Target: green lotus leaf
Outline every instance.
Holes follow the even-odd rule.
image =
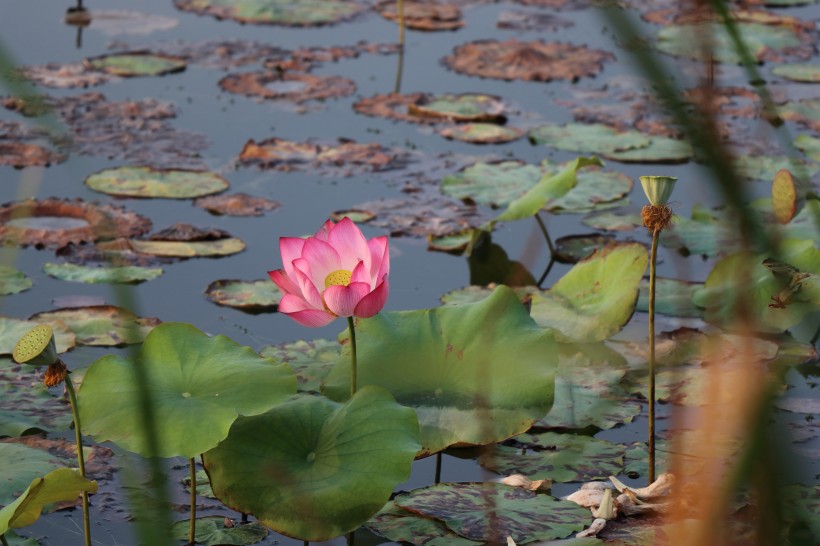
[[[436,544],[455,546],[477,546],[483,543],[464,538],[449,530],[444,524],[437,520],[419,516],[396,505],[394,501],[390,501],[375,515],[365,524],[366,528],[380,536],[394,542],[410,543],[419,546],[432,546]]]
[[[416,410],[421,427],[421,456],[432,454],[453,445],[487,445],[523,432],[547,413],[552,405],[553,384],[556,365],[555,344],[552,334],[538,327],[532,320],[514,292],[506,286],[499,286],[489,297],[477,303],[423,310],[380,313],[372,318],[359,321],[357,331],[358,365],[358,381],[360,385],[377,385],[387,388],[399,402]],[[347,348],[325,381],[325,394],[333,399],[344,400],[349,394],[349,353]]]
[[[717,63],[741,64],[741,58],[725,26],[719,23],[710,24],[694,24],[672,25],[661,28],[658,33],[656,46],[661,51],[671,55],[696,59],[702,59],[704,52],[703,48],[691,47],[701,36],[709,35],[712,47],[708,49]],[[754,57],[759,61],[768,50],[779,51],[799,46],[801,43],[794,29],[784,25],[780,26],[756,23],[736,22],[737,31]]]
[[[504,543],[509,536],[518,544],[566,537],[575,532],[581,530],[593,520],[589,510],[569,501],[558,500],[546,495],[497,483],[442,483],[398,496],[395,500],[397,505],[420,515],[442,521],[449,528],[467,539],[495,543]]]
[[[356,224],[369,222],[378,216],[371,211],[360,209],[345,209],[343,210],[334,211],[330,216],[333,221],[338,222],[347,217]]]
[[[520,129],[498,125],[491,123],[468,123],[443,128],[438,131],[440,135],[446,138],[470,143],[481,144],[495,144],[511,142],[524,136],[524,132]]]
[[[222,516],[207,516],[196,519],[196,531],[195,535],[196,543],[205,546],[230,545],[239,546],[254,544],[265,539],[269,531],[262,525],[255,522],[244,524],[236,524],[231,527],[225,527],[226,518]],[[174,523],[171,529],[171,536],[175,539],[188,541],[190,520],[181,520]]]
[[[820,161],[820,138],[802,134],[795,138],[794,143],[795,146],[802,151],[811,159],[815,161]]]
[[[783,119],[812,127],[820,120],[820,98],[810,98],[798,100],[790,101],[778,106],[778,112]]]
[[[150,167],[119,167],[98,172],[86,178],[85,183],[91,189],[108,195],[151,198],[190,199],[218,193],[227,189],[230,183],[217,173],[206,171],[175,169],[157,169]]]
[[[41,546],[41,543],[37,539],[29,537],[24,537],[17,534],[13,530],[8,530],[4,536],[8,542],[10,546]]]
[[[440,299],[443,304],[448,305],[459,305],[475,303],[485,299],[492,294],[497,285],[485,286],[478,286],[472,285],[464,288],[452,290],[443,295]],[[514,287],[513,290],[522,302],[529,299],[530,294],[541,292],[536,286],[524,286],[522,287]]]
[[[197,470],[195,474],[196,484],[196,494],[199,496],[216,499],[211,488],[209,478],[205,470]],[[181,480],[186,492],[190,493],[190,475],[186,475]]]
[[[24,527],[32,524],[39,518],[44,506],[55,502],[75,500],[83,491],[93,493],[97,491],[97,483],[83,478],[76,469],[60,468],[50,472],[43,477],[39,477],[33,480],[25,491],[13,502],[0,509],[0,535],[4,534],[8,529]]]
[[[146,335],[160,322],[155,318],[141,318],[126,309],[109,305],[94,306],[59,309],[36,314],[29,318],[37,323],[48,323],[61,322],[68,325],[76,337],[76,342],[82,345],[105,346],[116,346],[143,342]],[[58,340],[58,353],[61,347]]]
[[[11,355],[18,340],[19,340],[31,330],[43,322],[47,323],[52,327],[57,351],[59,354],[65,352],[73,348],[76,343],[76,336],[66,325],[60,317],[55,317],[45,320],[24,320],[0,316],[0,355]]]
[[[428,235],[428,249],[456,254],[462,254],[469,246],[473,239],[473,230],[469,230],[463,232],[439,236]]]
[[[694,153],[693,147],[688,142],[667,137],[656,136],[652,136],[649,145],[643,147],[619,151],[604,152],[602,155],[607,158],[626,163],[682,163],[686,162],[693,157]]]
[[[157,76],[184,71],[188,63],[182,58],[168,55],[154,54],[143,51],[135,52],[119,53],[91,58],[84,60],[85,65],[92,69],[123,77]]]
[[[154,279],[163,274],[163,268],[152,268],[136,266],[111,266],[97,267],[78,265],[70,263],[49,263],[44,264],[43,268],[44,272],[53,277],[62,280],[87,283],[138,283]]]
[[[457,95],[443,95],[434,97],[428,102],[424,104],[410,104],[407,109],[409,114],[414,116],[439,118],[454,121],[471,122],[479,122],[496,121],[503,117],[504,107],[498,97],[481,94],[468,93]]]
[[[727,327],[737,326],[736,303],[743,300],[746,312],[750,313],[756,328],[763,332],[781,332],[801,322],[804,316],[820,309],[820,251],[815,247],[814,240],[803,240],[787,239],[781,245],[781,254],[778,261],[764,264],[768,256],[747,251],[734,253],[720,260],[710,272],[702,289],[696,291],[693,297],[694,304],[704,308],[704,319],[709,322]]]
[[[0,265],[0,296],[10,295],[22,292],[32,287],[32,281],[22,272],[12,267],[4,266]]]
[[[192,458],[210,449],[227,436],[230,426],[239,415],[254,415],[264,412],[284,400],[295,391],[295,379],[288,365],[274,363],[224,336],[210,337],[191,325],[179,323],[163,323],[155,328],[145,339],[138,356],[153,397],[153,408],[158,438],[158,456]],[[78,394],[83,431],[101,441],[111,441],[123,448],[147,456],[152,455],[145,437],[139,433],[142,427],[139,388],[134,379],[133,361],[114,355],[108,355],[99,359],[87,370]]]
[[[703,287],[703,283],[693,282],[676,279],[660,277],[656,279],[655,312],[669,316],[698,318],[703,316],[703,310],[693,303],[693,296],[696,291]],[[649,279],[642,279],[636,311],[648,312],[649,301]]]
[[[274,283],[268,279],[250,281],[234,280],[218,280],[209,284],[205,291],[206,297],[211,301],[219,305],[233,307],[246,312],[255,313],[267,311],[275,311],[282,297],[281,293]]]
[[[794,527],[801,526],[808,527],[812,536],[816,537],[820,536],[820,500],[820,485],[808,485],[792,484],[781,487],[778,497],[782,504],[784,519]]]
[[[363,9],[358,3],[339,0],[173,0],[176,7],[182,10],[211,15],[220,19],[227,18],[247,23],[292,26],[311,26],[331,24],[352,17]]]
[[[531,313],[532,317],[540,326],[553,329],[559,341],[586,342],[603,341],[618,332],[631,318],[637,301],[640,281],[646,270],[648,262],[647,249],[642,245],[635,242],[610,246],[595,253],[590,257],[578,263],[548,291],[533,295]]]
[[[513,160],[494,163],[479,162],[466,167],[458,172],[444,177],[441,182],[441,191],[446,195],[460,199],[473,201],[480,204],[502,206],[507,204],[524,193],[538,183],[544,173],[541,167]]]
[[[787,64],[780,64],[774,67],[772,73],[778,76],[790,80],[800,82],[815,83],[820,82],[820,65],[816,64],[802,63],[791,63]]]
[[[7,370],[0,371],[0,436],[16,437],[36,432],[67,431],[72,423],[71,410],[65,400],[52,395],[40,380],[38,373],[25,368],[18,372]]]
[[[513,438],[514,445],[495,445],[484,451],[478,459],[480,465],[502,475],[521,474],[534,479],[551,479],[555,482],[586,481],[597,479],[605,479],[612,475],[618,475],[623,468],[624,450],[620,445],[583,435],[544,432],[537,434],[526,434]]]
[[[65,466],[58,458],[44,451],[13,443],[0,443],[0,465],[3,469],[3,473],[0,477],[0,506],[8,505],[16,499],[19,492],[24,490],[34,479],[51,471]]]
[[[630,231],[642,226],[642,220],[640,214],[630,214],[607,212],[597,214],[589,216],[582,219],[582,223],[593,228],[608,231]]]
[[[363,386],[344,404],[335,403],[323,397],[299,395],[261,415],[237,419],[225,440],[202,456],[214,493],[226,505],[241,512],[254,514],[265,525],[285,535],[309,541],[329,540],[357,528],[382,508],[396,485],[409,479],[412,461],[418,449],[418,421],[412,409],[400,406],[386,390],[373,386]]]
[[[652,138],[636,131],[621,131],[603,124],[570,123],[562,126],[556,125],[546,125],[530,130],[529,137],[532,142],[571,152],[607,155],[611,153],[649,147]]]
[[[620,385],[627,368],[627,362],[619,353],[600,343],[567,344],[559,342],[559,363],[555,381],[555,400],[551,411],[535,425],[539,427],[571,429],[586,429],[590,427],[609,429],[619,424],[631,422],[641,411],[641,405],[627,401],[629,393]]]
[[[136,252],[158,256],[179,257],[204,257],[225,256],[239,253],[245,249],[245,243],[239,238],[225,238],[211,241],[165,241],[131,240],[130,243]]]
[[[814,175],[820,170],[820,166],[816,163],[794,158],[782,156],[744,155],[736,158],[733,166],[735,170],[739,175],[749,179],[771,181],[780,170],[785,169],[797,174],[801,174],[803,179]]]
[[[260,350],[260,355],[267,358],[271,358],[278,362],[287,363],[293,370],[296,375],[297,383],[297,391],[320,393],[322,382],[338,359],[341,351],[341,346],[337,341],[318,339],[310,341],[299,341],[277,345],[266,346]]]
[[[557,239],[554,244],[554,258],[561,263],[574,264],[592,255],[595,251],[604,248],[616,240],[611,236],[599,234],[585,234],[583,235],[575,235],[565,236]]]

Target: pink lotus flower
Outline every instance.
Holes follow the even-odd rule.
[[[302,325],[312,327],[321,327],[340,317],[371,317],[382,309],[388,296],[389,251],[387,237],[383,236],[367,240],[357,226],[346,217],[337,224],[329,220],[313,236],[306,239],[291,237],[280,237],[280,250],[284,266],[282,270],[269,271],[270,277],[283,293],[278,311],[289,316]]]

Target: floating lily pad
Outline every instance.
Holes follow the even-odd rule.
[[[100,10],[94,9],[89,29],[98,31],[107,36],[119,37],[125,35],[146,35],[156,32],[169,30],[176,27],[178,23],[177,19],[158,14],[121,10]]]
[[[415,116],[438,118],[449,121],[466,122],[488,122],[503,121],[505,107],[498,97],[481,94],[466,93],[458,95],[445,95],[435,96],[421,103],[413,103],[408,106],[408,114]]]
[[[545,42],[541,41],[523,42],[512,40],[501,42],[494,40],[480,40],[455,47],[452,55],[443,58],[443,63],[454,71],[475,76],[508,80],[550,81],[562,79],[572,81],[597,75],[603,68],[603,63],[614,60],[614,55],[608,52],[561,42]]]
[[[794,143],[795,146],[802,151],[811,159],[816,161],[820,161],[820,138],[815,137],[803,134],[795,138]]]
[[[588,216],[582,219],[582,223],[593,228],[608,231],[630,231],[642,226],[642,220],[640,214],[630,214],[607,212],[597,214]]]
[[[216,304],[235,308],[248,312],[255,313],[276,310],[282,295],[276,285],[268,279],[251,281],[233,280],[217,280],[208,285],[205,291],[207,298]]]
[[[346,404],[337,404],[323,397],[299,395],[259,416],[238,418],[233,425],[227,438],[203,456],[214,492],[221,501],[231,508],[254,515],[267,526],[285,535],[312,541],[328,540],[355,529],[376,513],[388,499],[395,486],[409,478],[412,461],[418,449],[418,422],[413,411],[397,404],[386,390],[373,386],[363,386]]]
[[[332,24],[352,17],[360,12],[363,8],[359,3],[339,0],[174,0],[175,6],[181,10],[210,15],[219,19],[232,19],[244,23],[292,26],[315,26]]]
[[[705,50],[691,45],[697,42],[699,36],[710,35],[713,45],[710,49],[715,61],[723,63],[740,64],[741,59],[725,26],[719,23],[694,24],[672,25],[660,29],[657,36],[657,48],[667,54],[701,60]],[[742,37],[752,56],[761,63],[769,52],[780,52],[801,46],[801,40],[794,29],[784,25],[771,25],[756,23],[736,22],[737,31]]]
[[[557,239],[554,244],[554,257],[559,263],[574,264],[590,256],[597,250],[602,249],[615,241],[614,237],[600,234],[588,234],[584,235],[575,235],[565,236]]]
[[[333,173],[341,172],[348,177],[358,171],[381,171],[398,167],[402,163],[400,153],[387,149],[376,143],[360,144],[349,140],[340,142],[335,145],[317,144],[310,142],[297,142],[276,138],[272,138],[258,143],[250,139],[244,146],[238,159],[244,164],[254,164],[264,168],[271,168],[282,171],[312,170],[318,168],[330,168]]]
[[[528,136],[533,143],[545,145],[562,150],[580,153],[605,154],[648,147],[651,141],[651,137],[635,131],[620,131],[612,127],[600,124],[590,124],[570,123],[565,125],[544,125],[531,130]]]
[[[11,355],[17,341],[33,328],[39,325],[40,321],[24,320],[0,316],[0,355]],[[52,327],[57,350],[58,353],[62,353],[72,349],[75,345],[75,336],[65,323],[60,319],[55,317],[54,319],[46,322]]]
[[[669,316],[698,318],[703,316],[703,309],[694,304],[693,299],[694,293],[703,287],[703,283],[693,282],[668,278],[656,278],[655,313]],[[640,287],[640,291],[636,311],[647,312],[649,295],[649,279],[642,279]]]
[[[672,138],[660,136],[652,136],[649,146],[622,151],[616,151],[603,154],[606,158],[625,163],[661,163],[665,164],[686,162],[693,157],[694,153],[693,147],[687,142]]]
[[[33,283],[24,273],[12,267],[0,265],[0,296],[10,295],[22,292],[32,287]]]
[[[295,391],[295,380],[289,367],[275,364],[224,336],[209,336],[190,325],[179,323],[166,323],[159,326],[146,337],[140,351],[140,361],[150,382],[159,448],[159,453],[150,453],[151,445],[141,433],[139,388],[133,380],[133,361],[114,355],[104,356],[96,361],[86,372],[79,391],[80,413],[84,431],[102,441],[112,441],[121,447],[145,456],[180,457],[191,458],[210,449],[225,438],[231,425],[239,415],[254,415],[264,412],[284,400]]]
[[[410,0],[404,3],[404,23],[408,29],[426,31],[435,31],[456,30],[464,25],[461,10],[457,5],[432,3],[416,0]],[[399,13],[396,2],[388,1],[380,4],[377,8],[379,13],[385,18],[392,21],[399,21]]]
[[[37,432],[58,432],[68,430],[71,424],[71,411],[66,401],[51,395],[39,379],[39,373],[28,368],[9,367],[0,371],[0,436],[16,437]]]
[[[457,254],[461,254],[469,246],[473,239],[473,230],[469,230],[462,232],[453,234],[438,236],[428,236],[428,249],[433,250]]]
[[[42,476],[53,470],[64,467],[64,461],[42,450],[32,448],[14,443],[0,443],[0,463],[4,469],[4,473],[0,481],[0,506],[8,505],[16,499],[19,492],[24,490],[35,478]]]
[[[196,543],[205,546],[230,545],[241,546],[254,544],[263,540],[268,534],[267,528],[257,522],[236,524],[228,528],[225,524],[226,518],[222,516],[207,516],[196,519],[196,530],[195,537]],[[170,532],[172,539],[189,541],[190,520],[178,520],[172,526]]]
[[[356,209],[351,209],[347,210],[334,211],[330,216],[333,221],[338,222],[347,217],[355,223],[365,223],[373,219],[377,216],[376,214],[366,210]]]
[[[771,181],[779,171],[785,169],[795,173],[803,169],[808,178],[820,171],[820,167],[817,163],[805,161],[797,158],[791,158],[784,156],[745,155],[737,157],[733,167],[738,174],[749,179]]]
[[[33,315],[30,320],[40,323],[47,323],[51,324],[56,321],[60,321],[67,325],[76,336],[76,342],[81,345],[104,346],[116,346],[142,342],[147,334],[160,322],[158,318],[141,318],[126,309],[109,305],[67,308],[44,312]]]
[[[814,537],[820,536],[820,521],[817,516],[820,512],[820,486],[791,484],[780,488],[779,497],[782,501],[785,519],[794,527],[801,526],[807,526]]]
[[[643,245],[636,243],[627,243],[608,247],[597,252],[590,257],[578,263],[549,290],[533,296],[531,314],[538,325],[555,330],[558,341],[574,341],[585,342],[602,341],[618,332],[631,318],[637,301],[639,284],[646,270],[648,262],[647,250]]]
[[[781,64],[774,67],[772,73],[776,75],[789,80],[807,83],[815,83],[820,82],[820,65],[816,64],[798,63],[792,64]]]
[[[439,134],[449,139],[478,144],[495,144],[511,142],[520,138],[524,135],[523,131],[517,128],[507,127],[489,123],[470,123],[446,127],[439,130]]]
[[[85,88],[99,85],[118,80],[118,77],[105,73],[89,70],[84,63],[68,63],[62,64],[50,63],[42,66],[29,66],[22,69],[26,78],[42,86],[54,88]]]
[[[504,543],[509,536],[519,545],[534,541],[562,538],[582,529],[593,520],[588,510],[570,501],[561,501],[546,495],[497,483],[442,483],[398,496],[395,501],[398,506],[426,517],[442,521],[447,527],[462,536],[472,540],[495,543]]]
[[[50,150],[40,145],[30,143],[7,141],[2,141],[0,144],[0,166],[11,166],[19,169],[27,167],[38,166],[48,166],[52,164],[60,163],[66,159],[65,155]]]
[[[197,470],[195,474],[196,484],[196,495],[216,499],[210,487],[210,481],[205,470]],[[181,481],[186,491],[190,493],[190,488],[191,482],[190,475],[185,475]]]
[[[95,267],[79,265],[68,263],[49,263],[43,265],[44,272],[53,277],[62,280],[87,283],[139,283],[157,278],[163,274],[163,268],[151,268],[132,266],[110,267]]]
[[[230,238],[208,241],[149,241],[132,239],[130,243],[136,252],[158,256],[179,257],[211,257],[232,255],[245,250],[245,244],[240,238]]]
[[[88,68],[123,77],[158,76],[180,72],[186,69],[187,63],[183,58],[162,54],[157,54],[146,51],[133,51],[106,55],[85,59],[84,63]]]
[[[394,542],[406,542],[419,546],[428,545],[477,546],[482,543],[464,538],[451,531],[440,521],[417,515],[396,505],[394,501],[390,501],[375,515],[365,524],[366,528],[375,533]]]
[[[215,215],[223,215],[243,217],[250,216],[261,216],[270,211],[278,209],[282,204],[262,197],[254,196],[242,193],[235,194],[203,197],[198,199],[194,202],[195,206],[202,208]]]
[[[807,126],[816,131],[820,128],[820,98],[813,98],[787,102],[779,106],[778,111],[783,119],[797,122],[799,124]]]
[[[119,167],[98,172],[86,178],[85,184],[93,190],[111,195],[136,197],[181,199],[194,198],[221,192],[228,188],[229,184],[223,177],[213,172],[176,169],[155,169],[151,167]]]
[[[606,478],[620,473],[623,467],[624,449],[617,444],[587,436],[549,432],[535,434],[526,434],[513,438],[508,445],[496,445],[483,452],[478,459],[480,465],[502,475],[521,474],[534,479],[551,479],[556,482],[583,481]]]
[[[337,341],[318,339],[310,341],[298,341],[290,343],[285,343],[275,346],[266,346],[260,350],[260,355],[267,358],[271,358],[279,362],[287,363],[293,370],[296,375],[298,392],[320,393],[322,382],[338,359],[342,348]]]
[[[236,74],[231,74],[221,79],[218,84],[222,89],[228,92],[267,99],[276,99],[287,100],[299,103],[312,100],[322,100],[348,96],[355,92],[356,84],[350,79],[338,76],[319,76],[305,73],[287,72],[266,72],[247,72]]]
[[[529,12],[521,11],[502,11],[499,15],[496,25],[499,29],[523,31],[555,32],[564,28],[572,27],[574,24],[571,20],[548,13]]]
[[[535,325],[511,288],[499,286],[489,297],[475,304],[441,307],[428,310],[380,313],[372,318],[359,321],[357,331],[358,365],[358,381],[360,385],[379,385],[391,391],[399,402],[416,409],[421,426],[421,455],[429,455],[453,445],[484,445],[499,441],[524,431],[545,414],[551,406],[555,364],[555,349],[552,335]],[[325,395],[338,400],[349,397],[349,355],[346,350],[325,381]],[[412,382],[407,381],[407,371],[414,369]],[[476,332],[494,333],[476,336]]]
[[[150,229],[151,223],[147,218],[119,207],[88,203],[81,200],[64,200],[52,198],[43,200],[27,200],[0,206],[0,243],[42,247],[61,247],[73,242],[79,244],[119,237],[127,237],[140,235]]]

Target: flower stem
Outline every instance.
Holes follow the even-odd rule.
[[[84,479],[86,477],[82,439],[81,426],[76,395],[70,374],[65,379],[66,391],[67,389],[72,410],[75,431],[77,452],[77,457],[80,474]],[[88,492],[83,490],[82,495],[84,533],[85,539],[85,546],[91,546],[89,506]]]
[[[554,246],[551,239],[546,226],[538,213],[534,216],[545,238],[550,252],[551,258],[554,256]]]
[[[439,451],[436,455],[435,478],[435,484],[439,484],[441,480],[442,460],[442,455]]]
[[[196,476],[195,459],[191,457],[189,461],[190,471],[190,507],[189,545],[194,545],[196,541],[195,539],[196,531],[196,484],[197,486]]]
[[[400,93],[403,68],[405,41],[405,17],[404,0],[397,0],[397,8],[399,32],[399,39],[398,43],[399,47],[399,53],[396,77],[394,89],[394,93]]]
[[[648,400],[649,404],[648,427],[648,480],[651,485],[655,480],[655,360],[655,297],[657,252],[660,229],[654,229],[651,249],[650,264],[649,306],[648,310],[649,316],[649,387]]]
[[[356,394],[357,386],[357,353],[355,332],[354,321],[353,317],[347,317],[350,335],[351,345],[351,397]]]

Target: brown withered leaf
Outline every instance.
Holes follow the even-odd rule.
[[[36,144],[10,141],[0,140],[0,165],[11,166],[17,168],[21,168],[35,166],[47,166],[64,161],[67,157],[63,154],[49,150],[42,146]]]
[[[218,215],[236,216],[240,217],[251,216],[261,216],[265,213],[281,207],[281,203],[261,197],[253,196],[243,193],[227,194],[213,196],[208,196],[196,199],[194,205],[204,209],[213,214]]]
[[[287,100],[298,103],[314,100],[321,100],[347,96],[356,91],[356,85],[352,80],[337,76],[317,76],[301,72],[248,72],[237,74],[230,74],[219,81],[219,87],[228,92],[265,99],[274,99]]]
[[[422,237],[432,236],[437,237],[462,232],[480,225],[485,219],[480,216],[476,207],[459,202],[429,191],[422,191],[403,198],[382,199],[357,205],[357,208],[370,211],[377,216],[370,221],[370,225],[387,228],[392,236],[397,237],[401,236]]]
[[[353,106],[355,111],[361,114],[423,124],[435,124],[453,121],[465,121],[503,123],[506,119],[506,106],[499,97],[491,95],[472,93],[435,95],[419,92],[408,94],[381,94],[359,100]]]
[[[611,2],[611,0],[516,0],[516,2],[523,5],[568,10],[576,10],[585,9],[595,5],[604,5]]]
[[[50,63],[45,65],[26,67],[22,69],[27,78],[40,85],[53,88],[85,88],[100,85],[122,79],[115,75],[88,69],[83,63],[70,63],[66,64]]]
[[[418,0],[404,1],[404,18],[406,27],[414,30],[429,31],[456,30],[464,26],[461,9],[456,5]],[[379,4],[376,9],[382,17],[392,21],[399,21],[399,16],[397,4],[394,0],[388,0]]]
[[[508,80],[549,81],[559,79],[576,81],[583,77],[591,77],[597,75],[603,68],[603,63],[616,59],[612,53],[566,43],[537,41],[525,42],[512,39],[502,42],[491,40],[480,40],[457,46],[452,54],[441,60],[445,65],[456,72],[475,76]]]
[[[14,443],[45,451],[70,464],[75,463],[77,455],[76,444],[60,438],[49,439],[37,434],[13,438],[7,438],[0,441],[8,443]],[[110,480],[116,470],[113,459],[114,454],[111,449],[96,445],[84,446],[85,470],[88,478],[96,480]]]
[[[167,228],[157,231],[148,238],[153,241],[180,241],[184,242],[199,241],[212,241],[232,237],[229,233],[223,230],[216,228],[201,228],[185,223],[177,223]]]
[[[573,27],[574,23],[571,20],[551,14],[545,13],[533,13],[522,11],[503,11],[499,15],[496,27],[500,29],[508,30],[531,31],[556,31],[565,28]]]
[[[141,235],[151,228],[151,220],[120,207],[85,202],[80,199],[69,200],[53,198],[41,200],[27,200],[0,205],[0,244],[57,248],[73,243],[82,244],[100,240]]]
[[[128,238],[118,238],[108,241],[101,241],[92,245],[70,243],[58,249],[55,254],[71,263],[82,265],[91,263],[110,264],[116,266],[132,266],[149,267],[172,262],[173,258],[157,256],[137,252]],[[62,304],[57,307],[67,307],[71,306]]]
[[[150,47],[152,50],[159,51],[186,59],[189,64],[194,64],[208,68],[227,69],[257,63],[269,58],[285,58],[290,55],[290,51],[267,43],[247,40],[233,39],[235,40],[211,40],[199,42],[180,41],[168,42],[161,42]],[[117,46],[127,50],[128,44],[118,43]]]

